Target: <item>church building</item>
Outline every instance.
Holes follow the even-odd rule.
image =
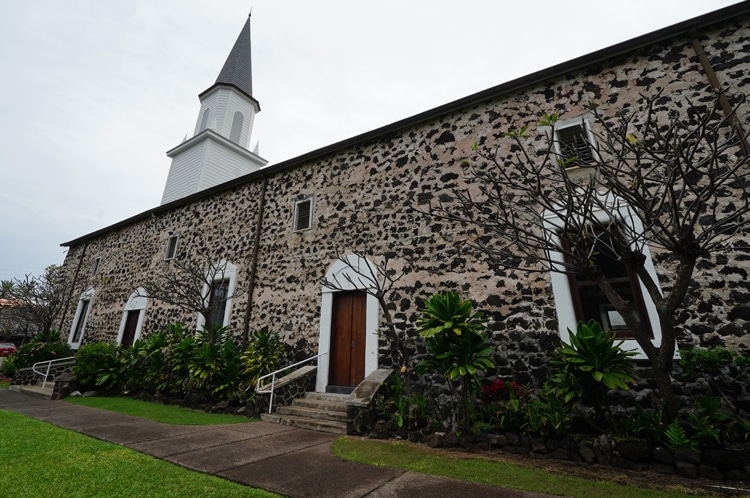
[[[662,107],[689,99],[703,101],[720,89],[733,104],[750,91],[750,2],[743,2],[639,37],[554,66],[271,166],[250,147],[253,124],[260,107],[252,90],[250,19],[246,22],[214,84],[200,94],[194,135],[167,152],[172,161],[160,206],[61,244],[68,249],[64,266],[73,284],[72,299],[62,331],[73,348],[99,340],[127,344],[179,321],[197,329],[205,323],[200,315],[149,296],[143,285],[179,262],[198,257],[221,268],[206,297],[227,296],[216,318],[239,340],[244,332],[266,328],[279,332],[297,361],[319,354],[316,389],[323,392],[333,386],[354,387],[378,368],[393,366],[386,347],[386,312],[372,291],[375,284],[361,273],[387,267],[395,277],[384,301],[396,331],[406,338],[415,338],[416,323],[425,299],[443,290],[456,290],[490,318],[490,331],[498,351],[498,375],[539,377],[540,353],[583,318],[577,306],[583,291],[554,274],[498,268],[480,254],[467,250],[467,243],[477,237],[476,228],[426,215],[429,204],[453,199],[454,189],[471,188],[465,170],[476,158],[475,143],[498,148],[501,157],[511,155],[511,143],[502,136],[512,127],[531,123],[528,132],[539,145],[546,140],[545,131],[534,124],[544,113],[560,115],[554,139],[562,145],[579,147],[577,154],[596,154],[597,122],[588,110],[594,104],[611,121],[625,108],[637,107],[643,96],[660,91]],[[750,288],[748,284],[750,227],[745,226],[728,242],[726,251],[713,255],[696,268],[684,308],[679,312],[679,347],[722,345],[738,350],[750,347]],[[651,326],[655,343],[662,340],[653,304],[637,279],[629,284]],[[667,282],[670,269],[657,248],[650,248],[647,266],[657,282]],[[748,123],[747,104],[741,105],[740,122]],[[322,285],[325,280],[340,282],[340,289]],[[624,342],[637,349],[634,339]]]

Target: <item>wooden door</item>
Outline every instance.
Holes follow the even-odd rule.
[[[136,331],[137,325],[141,310],[131,310],[127,312],[126,322],[124,328],[121,342],[121,346],[128,348],[133,344]]]
[[[366,312],[366,293],[358,291],[352,292],[339,292],[333,293],[330,364],[328,384],[335,386],[356,386],[364,379],[365,373]]]

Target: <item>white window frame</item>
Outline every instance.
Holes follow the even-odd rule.
[[[225,271],[215,274],[210,286],[206,283],[203,289],[203,295],[205,300],[210,300],[211,296],[211,288],[214,284],[222,282],[224,280],[229,280],[228,293],[229,298],[226,301],[226,307],[222,323],[223,327],[228,325],[231,314],[232,303],[236,285],[236,279],[238,271],[236,266],[230,262],[221,259],[217,267],[225,266]],[[199,330],[205,326],[205,319],[202,314],[198,314],[196,328]]]
[[[297,233],[305,231],[312,229],[314,206],[314,201],[313,196],[308,196],[301,199],[296,200],[294,205],[293,228],[293,232]],[[304,203],[309,203],[310,206],[308,215],[307,226],[298,229],[299,221],[299,217],[300,205]]]
[[[133,342],[137,341],[140,338],[143,324],[145,317],[145,310],[147,307],[148,300],[146,291],[141,287],[138,288],[131,294],[124,308],[120,325],[117,338],[117,344],[122,344],[123,336],[128,314],[129,312],[138,310],[140,311],[135,333],[133,338]]]
[[[168,261],[176,258],[178,249],[179,241],[180,237],[179,234],[173,234],[168,238],[164,261]],[[170,249],[173,239],[174,241],[174,246],[170,255]]]
[[[72,324],[69,332],[68,343],[72,349],[77,350],[83,341],[85,334],[86,323],[92,308],[94,293],[94,288],[89,288],[80,295]],[[75,332],[78,326],[80,322],[80,334],[77,341],[73,342]],[[81,316],[84,309],[85,307],[85,315]]]
[[[559,332],[562,340],[569,343],[570,339],[568,329],[575,331],[577,327],[577,321],[572,293],[567,275],[558,271],[551,271],[551,281],[558,320]],[[632,231],[638,233],[643,233],[644,229],[640,220],[624,202],[613,199],[606,199],[607,206],[611,207],[610,211]],[[652,341],[657,348],[661,345],[662,335],[655,304],[642,281],[638,279],[647,317],[650,323],[653,334]],[[557,215],[550,213],[545,213],[544,220],[545,229],[554,244],[560,245],[560,229],[566,225]],[[644,244],[641,250],[645,258],[644,267],[661,292],[659,281],[648,246]],[[623,339],[622,349],[636,351],[636,359],[648,359],[635,339]],[[551,251],[549,257],[553,267],[563,268],[565,260],[563,254],[558,251]],[[607,222],[611,219],[604,210],[596,210],[595,215],[602,224]]]
[[[94,260],[93,269],[92,275],[96,275],[98,272],[98,271],[102,258],[101,256],[97,256]]]
[[[554,136],[552,137],[552,149],[556,158],[561,159],[563,158],[559,137],[559,131],[576,126],[582,126],[586,133],[592,155],[595,161],[599,161],[600,157],[596,138],[593,132],[592,124],[595,116],[590,112],[570,118],[557,120],[554,126]],[[586,169],[576,165],[565,168],[568,173],[573,172],[577,170]],[[543,126],[539,128],[549,137],[552,129],[550,126]]]

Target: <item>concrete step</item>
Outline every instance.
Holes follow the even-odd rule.
[[[307,418],[335,421],[346,423],[347,418],[346,409],[342,410],[324,410],[317,408],[304,406],[300,406],[295,403],[289,406],[281,406],[276,408],[276,413],[280,415],[288,415]]]
[[[321,411],[334,412],[341,412],[346,413],[346,405],[342,402],[329,401],[306,398],[298,398],[293,401],[293,406],[303,407]]]
[[[311,392],[306,392],[303,399],[308,399],[326,401],[330,401],[344,403],[349,396],[348,394],[327,393]]]
[[[269,422],[336,434],[346,434],[347,418],[345,399],[347,395],[307,392],[303,397],[294,399],[291,405],[275,407],[275,413],[261,415],[262,420]]]
[[[332,421],[328,420],[303,417],[292,415],[282,415],[275,412],[270,414],[262,414],[261,418],[263,421],[301,428],[342,435],[346,435],[346,422]]]
[[[41,384],[37,385],[13,385],[9,386],[9,390],[32,396],[43,399],[49,400],[52,398],[55,382],[47,382],[44,388],[41,387]]]

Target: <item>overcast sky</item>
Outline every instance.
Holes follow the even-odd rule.
[[[192,134],[199,109],[198,94],[213,84],[252,6],[253,92],[263,111],[256,117],[251,148],[259,141],[261,155],[273,164],[427,110],[515,78],[736,2],[715,0],[548,1],[408,0],[351,1],[269,0],[242,1],[236,0],[38,0],[1,2],[0,11],[0,267],[0,280],[40,274],[49,264],[62,264],[65,250],[59,245],[159,205],[171,160],[164,153]]]

